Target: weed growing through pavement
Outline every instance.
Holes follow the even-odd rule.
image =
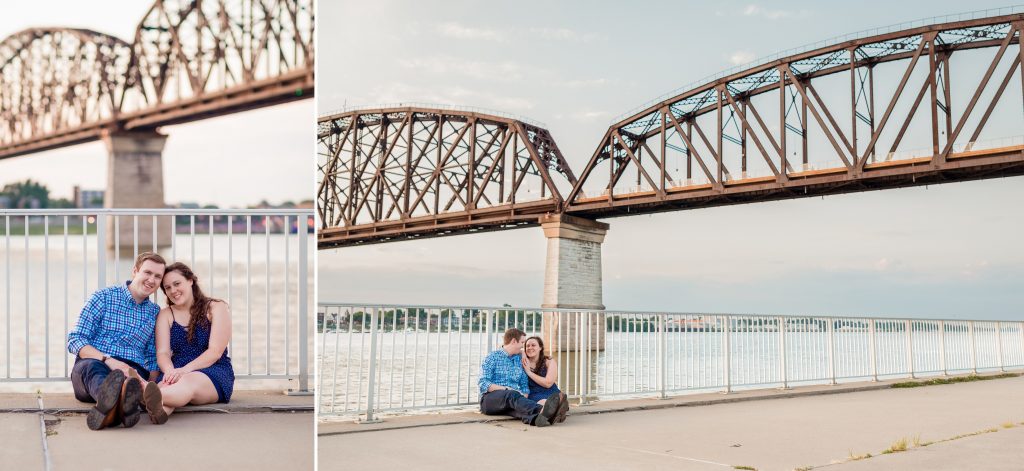
[[[898,452],[902,452],[907,450],[907,441],[906,437],[902,437],[897,440],[887,449],[881,452],[884,454],[889,454]]]
[[[893,388],[909,388],[927,386],[949,384],[989,380],[1016,377],[1022,376],[1020,374],[1012,373],[1006,373],[992,376],[979,376],[974,374],[966,376],[947,378],[939,378],[923,381],[915,381],[896,383],[891,386]]]

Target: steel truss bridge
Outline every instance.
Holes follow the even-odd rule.
[[[610,126],[577,179],[544,126],[484,112],[424,107],[395,107],[346,111],[320,118],[318,137],[320,248],[324,248],[535,225],[539,216],[549,212],[597,218],[1020,175],[1024,170],[1024,92],[1024,13],[936,24],[849,40],[767,62],[699,85],[658,102]],[[987,140],[992,135],[1011,136],[1000,141]]]
[[[312,97],[314,61],[313,38],[314,13],[312,0],[156,0],[139,23],[131,42],[91,30],[64,28],[30,28],[12,35],[0,42],[0,159],[97,140],[104,132],[153,130],[157,128]]]

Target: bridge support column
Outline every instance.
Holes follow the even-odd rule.
[[[101,137],[108,150],[107,188],[104,198],[104,208],[165,208],[162,163],[162,153],[167,136],[153,131],[145,132],[107,132]],[[165,216],[124,216],[118,217],[112,216],[107,218],[107,247],[126,253],[135,249],[135,235],[138,235],[138,251],[152,250],[154,242],[160,247],[169,245],[171,241],[171,216]],[[157,219],[157,229],[154,235],[154,218]]]
[[[547,250],[544,291],[542,308],[575,309],[583,311],[603,311],[601,247],[609,225],[595,221],[561,214],[550,214],[542,217],[540,221],[547,241]],[[543,331],[547,348],[552,351],[577,352],[584,350],[604,350],[604,314],[591,312],[571,313],[544,313]]]

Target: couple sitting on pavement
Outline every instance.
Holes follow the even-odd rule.
[[[521,329],[511,328],[505,332],[502,347],[492,352],[484,359],[479,383],[481,412],[486,415],[507,415],[520,419],[526,424],[542,427],[565,421],[569,406],[567,397],[556,385],[558,368],[556,361],[545,354],[543,342],[539,336],[526,339],[526,334]],[[525,344],[525,357],[522,353]]]
[[[228,403],[233,389],[234,373],[226,349],[231,337],[231,322],[229,308],[225,302],[205,296],[199,286],[198,279],[188,266],[181,263],[167,264],[159,254],[147,252],[138,255],[128,283],[102,289],[94,293],[84,307],[74,330],[68,334],[68,351],[76,356],[71,378],[76,400],[97,404],[87,415],[87,426],[94,431],[120,424],[130,428],[137,423],[144,409],[154,424],[164,424],[174,409],[190,404]],[[160,287],[164,291],[168,306],[162,309],[148,298]]]

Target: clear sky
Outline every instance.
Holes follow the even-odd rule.
[[[488,107],[544,121],[578,174],[613,118],[666,92],[726,68],[777,52],[843,34],[928,17],[1008,5],[994,1],[860,2],[631,2],[462,2],[321,2],[319,14],[318,106],[320,113],[351,105],[414,101]],[[1019,249],[1024,226],[1024,178],[1012,178],[613,219],[603,248],[604,302],[610,309],[1011,319],[1024,319],[1024,252]],[[538,306],[542,295],[545,241],[539,228],[323,251],[319,252],[319,296],[324,301]],[[1023,135],[1024,129],[1001,129],[1008,135]]]
[[[315,100],[302,101],[181,125],[161,128],[169,137],[163,154],[165,199],[168,203],[191,202],[229,207],[244,207],[265,200],[275,204],[311,199],[314,177],[313,148]],[[0,18],[0,39],[30,27],[50,26],[87,28],[116,36],[131,42],[136,26],[153,2],[134,0],[106,0],[99,2],[49,0],[40,2],[7,2]],[[29,178],[40,181],[50,189],[52,197],[70,198],[74,184],[89,189],[103,189],[107,185],[106,149],[102,143],[95,142],[0,161],[0,186]]]

